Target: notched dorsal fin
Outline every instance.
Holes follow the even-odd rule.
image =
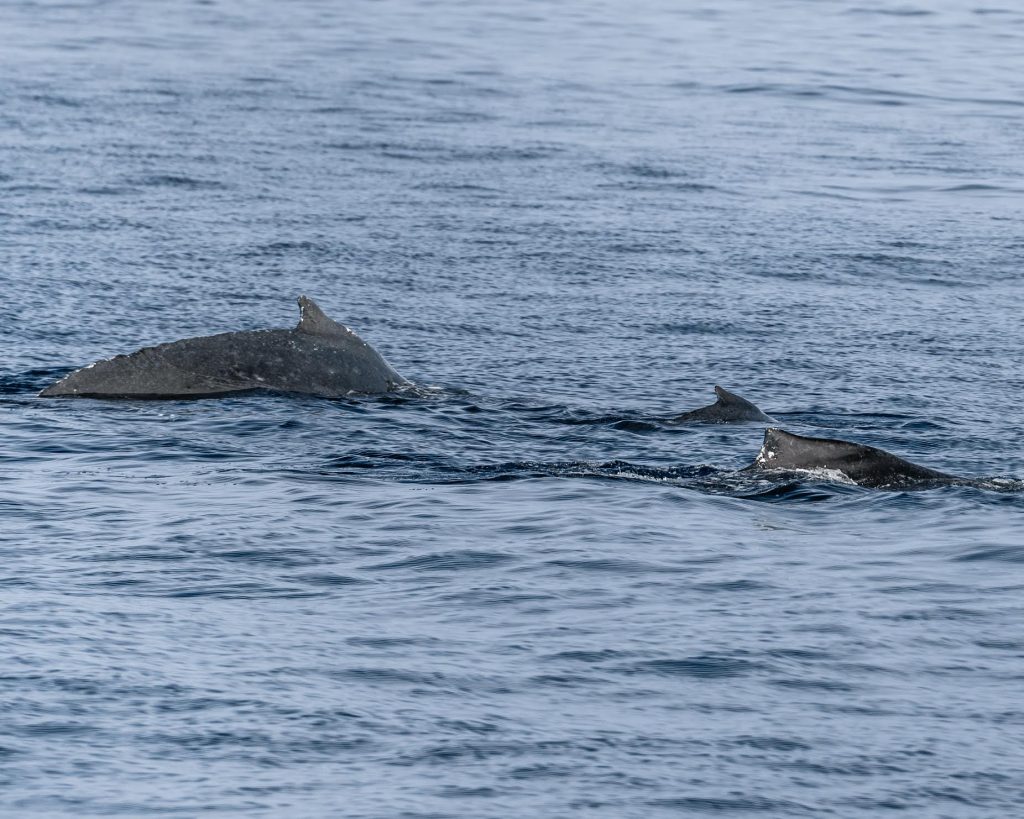
[[[339,335],[352,336],[356,334],[349,328],[336,322],[327,316],[313,300],[304,295],[299,297],[298,302],[300,309],[300,320],[296,328],[297,331],[317,335]]]

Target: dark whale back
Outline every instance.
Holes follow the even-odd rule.
[[[714,390],[718,399],[714,404],[678,415],[667,421],[672,424],[695,423],[718,423],[759,422],[770,423],[774,420],[762,412],[759,408],[749,401],[716,385]]]
[[[878,448],[835,439],[815,438],[796,435],[777,428],[770,428],[765,431],[762,447],[750,469],[768,470],[773,469],[826,469],[838,471],[857,484],[868,487],[903,486],[916,483],[957,480],[953,476],[916,465]]]
[[[68,375],[39,394],[44,397],[170,398],[209,397],[257,389],[335,397],[356,393],[383,393],[408,383],[369,345],[350,329],[330,319],[310,298],[300,297],[301,319],[292,330],[278,329],[235,332],[179,340],[102,360]]]

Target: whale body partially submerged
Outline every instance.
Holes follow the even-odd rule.
[[[668,424],[703,423],[727,423],[756,422],[773,423],[774,419],[762,412],[759,408],[749,401],[716,385],[714,390],[718,399],[714,404],[681,414],[667,420]]]
[[[799,436],[777,428],[769,428],[765,432],[761,450],[749,470],[828,470],[837,472],[859,485],[867,487],[901,487],[942,483],[967,483],[964,479],[914,464],[878,448],[841,440]]]
[[[312,300],[302,295],[298,300],[301,316],[296,328],[233,332],[178,340],[103,360],[73,372],[40,392],[41,397],[72,397],[160,399],[214,397],[254,390],[297,393],[327,397],[388,392],[410,384],[381,355],[349,328],[329,318]]]

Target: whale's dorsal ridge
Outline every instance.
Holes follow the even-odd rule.
[[[827,460],[828,458],[845,457],[852,453],[880,452],[874,448],[836,439],[812,438],[794,434],[778,427],[770,427],[765,429],[762,447],[757,459],[759,463],[766,464],[772,461],[784,463],[792,466],[812,453],[814,458]]]
[[[332,336],[351,336],[355,335],[349,328],[335,321],[326,315],[318,305],[309,297],[303,295],[298,298],[298,304],[300,308],[300,320],[296,328],[297,331],[315,335]]]
[[[839,472],[858,485],[871,487],[899,487],[916,484],[958,481],[954,476],[914,464],[883,450],[870,446],[837,439],[804,437],[775,427],[765,429],[763,445],[750,469],[770,470],[775,469],[818,470],[822,469]]]
[[[69,374],[43,390],[40,396],[142,399],[172,399],[208,397],[252,391],[303,394],[334,398],[358,394],[381,394],[409,385],[373,348],[345,326],[330,319],[313,300],[303,295],[297,300],[302,315],[295,329],[247,330],[180,339],[95,362]]]

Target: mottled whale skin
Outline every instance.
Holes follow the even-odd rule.
[[[799,436],[777,428],[770,428],[765,431],[762,447],[750,470],[823,469],[838,471],[857,484],[866,487],[903,487],[918,484],[960,482],[965,480],[951,475],[916,465],[878,448],[840,440]]]
[[[409,384],[377,352],[350,329],[332,320],[309,297],[299,297],[300,321],[294,329],[275,329],[235,332],[178,340],[103,360],[71,373],[42,391],[40,397],[81,397],[135,399],[166,399],[212,397],[253,390],[265,390],[330,397],[388,392]]]
[[[714,404],[675,416],[666,422],[670,424],[701,423],[725,423],[758,422],[771,423],[775,420],[765,414],[751,402],[716,385],[714,389],[718,399]]]

